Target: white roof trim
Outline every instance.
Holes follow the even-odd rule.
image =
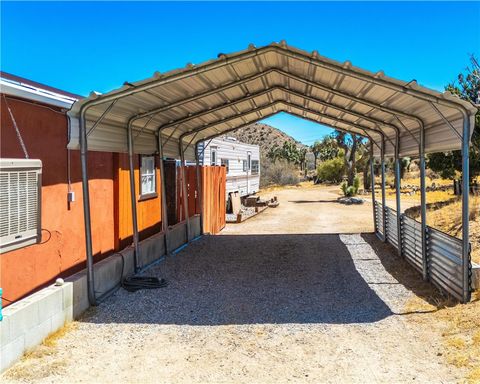
[[[75,102],[79,99],[57,93],[27,84],[21,83],[8,79],[0,78],[0,92],[5,94],[43,103],[63,108],[70,109],[74,102]]]

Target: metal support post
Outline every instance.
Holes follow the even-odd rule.
[[[385,176],[385,141],[382,137],[381,163],[381,179],[382,201],[382,214],[383,232],[383,236],[382,241],[385,242],[387,238],[386,231],[386,194],[385,181],[386,183]]]
[[[197,200],[199,205],[200,217],[200,234],[202,235],[204,234],[203,227],[203,192],[202,190],[203,186],[202,177],[202,173],[200,167],[200,156],[198,148],[198,142],[195,146],[196,169],[196,178],[197,196]]]
[[[185,160],[183,144],[183,140],[181,138],[179,141],[179,149],[181,160],[181,166],[180,170],[181,174],[182,186],[184,205],[184,212],[186,223],[186,235],[187,243],[190,242],[191,238],[190,224],[189,215],[188,203],[187,188],[187,184],[185,174]]]
[[[395,185],[396,193],[397,223],[397,238],[398,252],[399,256],[402,256],[401,235],[401,184],[400,159],[398,155],[398,148],[396,149],[395,168]]]
[[[132,218],[133,239],[134,249],[134,269],[136,273],[139,268],[139,237],[138,233],[137,212],[136,201],[135,182],[133,156],[134,158],[133,143],[133,137],[131,124],[128,124],[127,130],[128,140],[129,171],[130,187],[131,200]]]
[[[167,210],[166,191],[166,183],[164,167],[163,150],[163,146],[161,132],[158,135],[158,148],[160,164],[159,165],[160,169],[161,185],[161,199],[162,225],[162,229],[164,233],[164,241],[165,253],[167,256],[170,252],[169,237],[168,214]]]
[[[371,185],[372,207],[373,211],[374,229],[374,233],[378,233],[376,218],[375,196],[375,182],[374,167],[373,146],[373,142],[371,138],[370,140],[370,165],[371,181]]]
[[[79,130],[81,165],[82,183],[83,203],[86,245],[87,275],[87,286],[88,298],[90,305],[95,306],[97,305],[95,290],[93,264],[92,236],[91,231],[90,202],[88,179],[88,169],[87,160],[88,154],[86,125],[85,123],[84,110],[80,110],[79,126]]]
[[[462,256],[463,278],[463,302],[469,302],[471,298],[470,283],[470,256],[469,233],[469,175],[470,177],[469,168],[469,161],[470,125],[470,121],[468,116],[464,116],[462,142]]]
[[[420,182],[421,204],[421,224],[422,246],[422,273],[424,281],[428,280],[427,238],[426,208],[426,185],[425,146],[425,136],[424,127],[422,126],[420,130],[420,144],[419,148],[420,160]]]

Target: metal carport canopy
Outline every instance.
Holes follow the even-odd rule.
[[[87,98],[77,101],[69,112],[70,130],[69,149],[80,149],[79,132],[80,119],[84,119],[87,133],[88,151],[128,152],[127,128],[130,122],[133,129],[134,153],[150,154],[158,151],[156,135],[160,128],[164,145],[163,154],[167,157],[179,158],[179,138],[184,137],[184,146],[259,120],[276,113],[283,111],[336,128],[368,136],[376,142],[375,155],[379,157],[381,138],[385,136],[385,155],[394,157],[396,133],[399,134],[399,156],[418,156],[422,124],[425,130],[425,153],[461,149],[464,119],[469,119],[472,127],[477,109],[473,104],[462,100],[448,92],[440,93],[418,85],[415,80],[406,82],[387,77],[381,72],[374,73],[355,67],[349,62],[340,63],[321,56],[316,51],[309,53],[289,46],[284,41],[259,48],[250,45],[247,50],[231,54],[219,54],[217,59],[198,65],[189,64],[184,68],[161,74],[157,72],[153,77],[133,83],[126,83],[120,88],[104,94],[91,93]],[[194,145],[190,145],[185,152],[186,159],[194,160]]]

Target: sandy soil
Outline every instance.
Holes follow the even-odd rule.
[[[335,202],[335,192],[327,188],[299,188],[274,191],[281,204],[241,224],[231,224],[218,236],[205,236],[147,273],[167,278],[169,286],[163,289],[131,293],[121,290],[100,306],[87,312],[74,328],[56,341],[37,349],[1,377],[1,382],[89,382],[194,383],[198,382],[273,383],[295,382],[324,383],[438,383],[457,382],[464,372],[446,365],[441,355],[439,329],[433,330],[427,322],[415,322],[408,319],[428,315],[421,312],[406,312],[406,303],[417,296],[430,297],[433,288],[421,282],[419,275],[372,234],[348,234],[372,230],[371,204],[344,207]]]

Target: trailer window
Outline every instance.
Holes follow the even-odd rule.
[[[248,165],[247,160],[243,160],[243,172],[247,172],[248,168]]]
[[[227,167],[226,168],[226,172],[228,175],[229,171],[229,159],[221,159],[221,166]]]
[[[216,165],[217,161],[217,147],[211,147],[211,165],[214,166]]]
[[[252,171],[251,170],[252,174],[253,175],[257,175],[259,172],[259,160],[252,160],[252,169],[251,167]]]
[[[247,157],[248,166],[248,170],[251,170],[251,152],[248,152]]]
[[[141,179],[140,188],[140,198],[154,197],[156,194],[156,177],[155,160],[154,156],[141,156],[141,162],[140,175]]]

